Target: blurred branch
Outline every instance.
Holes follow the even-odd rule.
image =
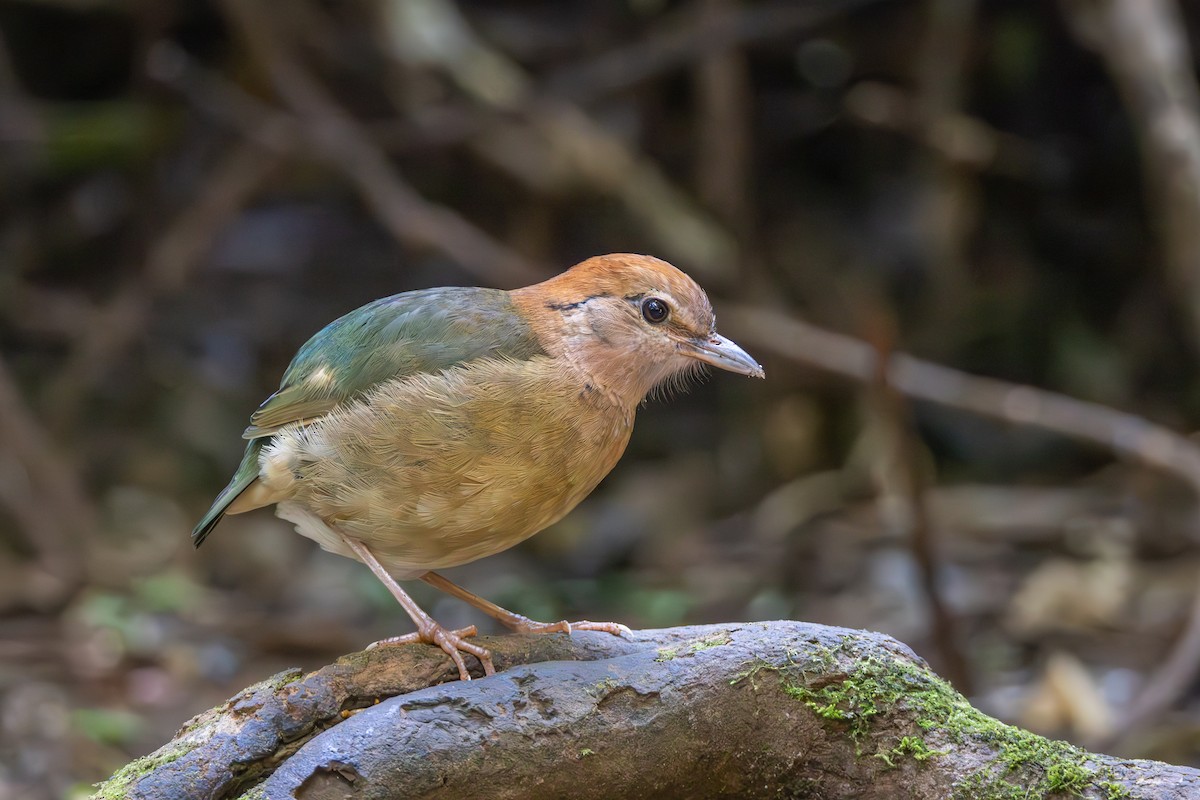
[[[60,597],[68,595],[83,578],[83,565],[79,557],[81,544],[88,541],[96,532],[96,516],[75,469],[57,451],[50,437],[25,402],[6,364],[0,359],[0,441],[5,445],[0,451],[0,502],[9,507],[32,551],[37,553],[44,569],[60,582],[54,594]]]
[[[1100,55],[1116,83],[1142,147],[1150,204],[1163,241],[1167,264],[1198,342],[1200,338],[1200,91],[1197,87],[1194,64],[1187,40],[1187,27],[1174,0],[1062,0],[1065,13],[1080,40]]]
[[[233,146],[214,169],[192,203],[179,214],[149,249],[143,268],[124,283],[104,306],[94,312],[76,340],[67,362],[43,392],[48,416],[59,426],[75,419],[86,398],[86,390],[109,370],[113,361],[145,330],[157,299],[181,292],[188,277],[211,247],[218,234],[260,188],[279,163],[275,155],[252,140]],[[273,126],[262,134],[268,138],[286,135],[286,130]]]
[[[744,242],[750,237],[752,205],[749,201],[750,154],[754,113],[750,103],[753,95],[746,55],[733,46],[712,50],[696,67],[694,80],[697,92],[698,152],[694,161],[699,195]],[[700,0],[700,15],[706,27],[720,28],[727,20],[734,4],[728,0]]]
[[[889,358],[887,374],[890,385],[910,398],[927,401],[1016,424],[1038,427],[1095,444],[1175,476],[1187,484],[1200,498],[1200,447],[1182,435],[1135,415],[1037,388],[969,374],[897,352]],[[863,382],[870,382],[875,374],[877,358],[870,345],[858,339],[825,330],[772,310],[746,306],[722,307],[722,322],[739,341],[774,352],[794,362]]]
[[[977,12],[978,0],[925,0],[925,31],[916,66],[915,81],[918,119],[926,127],[932,127],[944,116],[957,112],[962,104],[964,89],[964,74],[973,37],[971,35]]]
[[[1187,38],[1188,28],[1174,0],[1063,0],[1063,9],[1078,38],[1100,55],[1112,75],[1140,141],[1145,165],[1148,201],[1162,237],[1168,269],[1198,342],[1200,338],[1200,92]],[[1173,706],[1189,689],[1200,672],[1200,583],[1187,623],[1174,648],[1149,677],[1126,711],[1119,730],[1126,732]]]
[[[473,257],[460,253],[477,237],[459,235],[454,224],[427,224],[452,212],[430,206],[428,215],[418,207],[425,203],[386,160],[381,144],[445,146],[464,140],[476,153],[538,192],[549,193],[580,185],[618,198],[629,210],[631,221],[647,228],[665,254],[704,274],[729,278],[738,259],[736,243],[657,167],[562,98],[576,95],[551,81],[550,91],[538,93],[531,77],[506,55],[480,38],[452,4],[438,0],[385,6],[387,44],[400,61],[436,65],[480,106],[468,110],[454,104],[405,111],[406,119],[399,125],[365,127],[353,121],[287,53],[271,20],[239,26],[262,62],[268,66],[281,96],[300,116],[320,121],[308,130],[316,148],[353,178],[387,227],[402,240],[422,242],[436,236],[443,249],[468,269],[489,275],[484,254]],[[697,21],[671,34],[665,48],[653,38],[646,45],[646,53],[670,53],[650,57],[642,76],[702,60],[719,48],[804,30],[850,9],[879,0],[844,0],[796,9],[789,5],[732,11],[718,23]],[[230,14],[256,15],[252,2],[229,0]],[[423,25],[441,31],[435,44],[422,39]],[[532,277],[514,277],[508,282],[528,282]]]
[[[630,223],[646,230],[664,256],[712,282],[732,280],[739,257],[737,244],[725,228],[697,205],[691,194],[671,181],[655,160],[645,157],[575,108],[538,106],[526,124],[495,126],[470,143],[474,151],[526,184],[530,188],[544,193],[561,192],[580,187],[614,197],[625,206]],[[530,150],[531,136],[545,143]]]
[[[871,331],[875,361],[874,374],[869,386],[869,399],[883,430],[884,451],[877,463],[877,479],[886,501],[880,505],[881,511],[908,541],[921,577],[920,584],[929,609],[933,640],[947,678],[960,691],[968,695],[973,694],[974,684],[969,663],[961,648],[957,620],[941,594],[941,560],[934,528],[931,524],[927,498],[928,479],[922,463],[920,441],[914,428],[909,407],[904,397],[890,382],[888,372],[884,367],[889,363],[895,340],[895,325],[881,310]]]
[[[946,113],[926,125],[920,120],[917,101],[912,93],[874,81],[863,81],[847,92],[844,105],[851,118],[872,126],[909,136],[934,151],[948,163],[958,168],[993,172],[1006,176],[1028,180],[1038,178],[1038,155],[1029,141],[997,129],[981,120],[958,111]]]
[[[950,679],[964,692],[971,692],[973,683],[968,662],[961,649],[955,616],[942,596],[939,552],[925,499],[926,477],[919,459],[918,441],[904,397],[889,367],[896,342],[895,326],[886,312],[879,308],[872,318],[870,344],[874,361],[869,393],[885,433],[885,453],[879,479],[891,503],[885,503],[908,542],[920,574],[920,585],[928,608],[932,638]],[[931,294],[926,321],[941,330],[947,317],[963,307],[965,274],[965,241],[975,223],[973,175],[945,156],[939,149],[918,150],[912,182],[915,195],[913,225],[919,236],[919,261],[929,279]],[[915,62],[913,124],[927,139],[948,118],[955,118],[963,101],[965,69],[977,10],[976,0],[926,0],[923,5],[923,33]]]
[[[1095,742],[1111,746],[1117,745],[1146,722],[1157,717],[1173,706],[1192,689],[1197,674],[1200,670],[1200,587],[1194,594],[1186,623],[1172,649],[1145,680],[1140,691],[1123,711],[1118,724],[1109,735],[1095,738]]]
[[[216,73],[205,69],[183,51],[164,42],[162,59],[170,65],[157,77],[183,94],[199,110],[224,124],[236,129],[241,135],[286,158],[316,158],[345,169],[345,162],[334,160],[325,145],[310,136],[304,136],[304,121],[293,113],[278,110],[254,97]],[[456,105],[435,109],[425,109],[403,120],[364,128],[362,134],[383,145],[400,149],[438,147],[459,143],[483,129],[486,123],[478,109]],[[380,203],[370,205],[380,223],[402,243],[410,242],[406,230],[391,222],[393,213],[403,222],[402,204],[392,203],[392,186],[402,195],[416,192],[395,173],[390,177],[380,175],[370,179],[372,186],[378,184]],[[471,248],[471,243],[460,243],[454,233],[458,226],[470,226],[471,222],[459,217],[453,225],[437,228],[426,233],[443,237],[441,251],[453,258],[452,248]],[[498,277],[482,254],[481,260],[459,261],[460,268],[488,283],[495,282]],[[445,218],[457,217],[456,213],[447,208],[427,204],[431,214]],[[508,276],[512,283],[528,282],[540,279],[541,272]],[[289,136],[267,136],[265,131],[286,130]],[[487,234],[477,230],[478,237],[487,238]],[[360,183],[360,191],[367,192]]]
[[[154,77],[182,94],[197,109],[222,124],[234,128],[243,136],[259,142],[262,146],[292,158],[321,158],[324,150],[309,138],[295,135],[302,126],[294,115],[280,110],[257,98],[216,72],[207,69],[174,43],[164,41],[156,44]],[[485,129],[489,122],[477,107],[460,102],[448,101],[414,108],[401,118],[364,123],[364,128],[373,141],[390,153],[411,154],[461,144]],[[286,127],[292,135],[267,138],[262,133],[276,125]]]
[[[531,76],[512,59],[479,36],[453,3],[443,0],[423,0],[419,3],[395,3],[387,5],[387,47],[400,63],[436,67],[482,107],[504,115],[467,142],[474,152],[537,191],[548,194],[582,187],[617,198],[626,207],[630,221],[646,230],[665,256],[711,279],[731,279],[738,259],[738,244],[714,218],[698,206],[691,195],[672,182],[659,165],[595,121],[586,112],[555,94],[538,92]],[[427,28],[437,33],[427,37]]]
[[[969,305],[963,299],[971,297],[965,260],[966,243],[977,223],[978,193],[974,174],[961,168],[935,148],[921,151],[916,166],[917,214],[914,221],[920,235],[923,265],[930,280],[930,292],[926,325],[938,330],[940,321],[951,319]],[[977,0],[925,0],[925,26],[914,78],[915,117],[919,128],[930,138],[944,125],[943,121],[958,116],[963,102],[965,75],[977,10]]]
[[[43,121],[22,90],[14,72],[7,43],[0,34],[0,142],[8,144],[15,143],[28,144],[40,141],[44,134]]]
[[[627,45],[613,49],[598,57],[560,69],[551,75],[544,87],[550,94],[585,105],[610,93],[628,88],[665,73],[708,58],[712,53],[778,38],[789,38],[863,7],[878,4],[881,0],[811,0],[807,2],[789,2],[729,7],[716,19],[689,11],[661,28]]]
[[[333,166],[339,168],[353,181],[384,227],[402,242],[439,251],[469,271],[500,284],[521,285],[544,277],[544,272],[449,208],[429,202],[400,177],[400,173],[362,127],[345,111],[291,53],[278,28],[275,12],[266,10],[258,0],[222,0],[226,14],[272,82],[283,101],[300,117],[296,124]]]
[[[3,303],[4,318],[14,326],[28,332],[60,339],[71,340],[85,335],[89,320],[95,312],[94,305],[79,291],[42,288],[10,274]]]

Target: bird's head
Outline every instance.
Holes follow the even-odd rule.
[[[644,255],[612,254],[590,258],[548,281],[516,291],[516,298],[552,355],[570,360],[590,375],[598,386],[631,407],[637,405],[655,387],[684,377],[706,364],[745,375],[764,378],[763,368],[739,346],[717,333],[712,307],[704,291],[688,276],[667,262]]]

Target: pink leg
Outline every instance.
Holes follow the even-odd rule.
[[[618,636],[631,633],[627,627],[619,623],[582,621],[575,622],[561,621],[553,623],[537,622],[503,608],[457,585],[435,572],[429,572],[421,576],[422,580],[440,590],[474,606],[514,631],[528,633],[572,632],[578,630],[603,631]]]
[[[347,545],[371,570],[407,612],[419,629],[416,633],[387,639],[374,643],[372,647],[422,642],[436,645],[446,652],[454,662],[462,680],[472,680],[462,655],[463,651],[473,655],[480,661],[486,675],[494,675],[495,671],[490,652],[484,648],[466,641],[465,637],[475,635],[475,626],[456,631],[446,629],[431,618],[399,585],[362,542],[343,535],[343,539]]]

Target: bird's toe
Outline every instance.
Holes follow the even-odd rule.
[[[494,675],[496,671],[490,652],[485,648],[466,641],[467,637],[475,636],[477,632],[475,625],[456,630],[450,630],[435,624],[430,629],[380,640],[368,645],[367,650],[411,644],[432,644],[443,650],[452,660],[458,670],[460,679],[465,680],[472,679],[462,654],[467,653],[478,659],[486,675]]]
[[[595,622],[584,620],[569,624],[572,631],[596,631],[605,632],[620,637],[631,636],[632,632],[628,627],[620,623],[614,622]]]

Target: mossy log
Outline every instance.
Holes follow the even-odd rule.
[[[848,798],[1139,798],[1171,800],[1200,797],[1200,772],[1192,769],[1094,754],[999,723],[974,709],[903,644],[880,634],[794,622],[772,622],[645,630],[623,639],[597,633],[484,637],[499,671],[495,677],[460,683],[447,658],[431,646],[406,646],[355,653],[306,676],[293,670],[259,683],[190,721],[164,748],[125,767],[99,788],[98,796],[162,800],[233,798],[339,799],[485,796],[491,798],[731,797]]]

